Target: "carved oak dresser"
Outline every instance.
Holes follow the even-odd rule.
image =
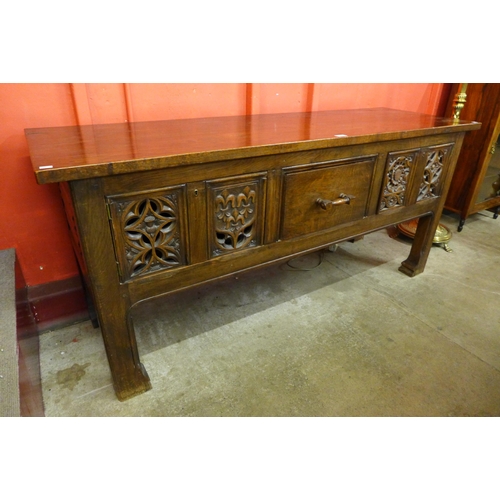
[[[360,110],[242,116],[32,129],[25,130],[34,170],[38,183],[60,183],[77,257],[101,329],[117,398],[121,401],[151,389],[150,377],[140,361],[130,309],[140,301],[263,265],[281,261],[408,220],[420,218],[408,258],[399,269],[410,277],[423,272],[465,132],[480,128],[480,124],[386,109]]]

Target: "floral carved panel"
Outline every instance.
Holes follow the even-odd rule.
[[[184,218],[184,188],[169,189],[112,197],[108,197],[109,214],[114,236],[115,246],[121,278],[124,281],[158,271],[179,267],[186,264],[186,251],[185,238],[186,226]]]
[[[213,256],[260,245],[262,238],[261,233],[263,202],[263,179],[249,179],[246,183],[226,184],[215,183],[210,186],[211,209],[209,210],[211,239],[211,252]]]
[[[381,211],[405,205],[405,197],[410,177],[416,161],[417,151],[399,153],[390,153],[387,159],[384,186],[381,198],[379,210]]]
[[[443,177],[449,155],[453,145],[445,145],[426,149],[424,152],[425,164],[422,179],[417,198],[417,201],[439,196]]]

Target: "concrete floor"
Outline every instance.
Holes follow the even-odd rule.
[[[134,313],[140,356],[151,378],[153,390],[123,403],[115,398],[100,333],[87,322],[41,335],[41,369],[46,416],[500,416],[500,220],[493,220],[490,211],[470,216],[461,234],[456,232],[457,218],[447,215],[441,219],[453,232],[450,254],[434,245],[424,274],[411,279],[397,271],[401,261],[407,257],[410,243],[406,238],[391,238],[386,230],[368,235],[360,242],[340,244],[335,252],[316,253],[283,265],[256,271],[145,304]]]

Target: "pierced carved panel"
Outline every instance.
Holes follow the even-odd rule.
[[[108,197],[109,212],[114,235],[116,253],[122,279],[126,280],[158,271],[179,267],[186,264],[186,247],[184,239],[186,230],[184,218],[184,192],[182,188],[176,188],[112,197]]]
[[[424,151],[425,164],[422,181],[419,190],[417,201],[425,199],[439,196],[441,187],[441,182],[449,153],[452,147],[451,145],[447,145],[428,149]]]
[[[379,211],[381,211],[405,205],[405,197],[410,175],[415,164],[417,152],[412,150],[412,152],[396,153],[392,153],[388,155],[385,177],[385,183],[381,198]]]
[[[263,214],[263,188],[264,178],[259,179],[251,179],[243,183],[222,185],[213,183],[211,187],[211,207],[209,214],[211,225],[211,250],[213,256],[260,245],[262,240],[261,229]]]

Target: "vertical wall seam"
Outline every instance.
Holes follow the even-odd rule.
[[[123,83],[124,98],[125,102],[126,116],[129,131],[131,148],[133,156],[136,157],[137,155],[137,149],[135,141],[135,137],[132,131],[132,123],[134,122],[133,111],[132,99],[131,94],[131,88],[129,83]]]
[[[431,83],[430,86],[431,90],[429,98],[429,104],[428,109],[424,112],[436,116],[440,111],[440,98],[443,91],[444,85],[436,83]]]
[[[313,108],[313,103],[315,88],[315,84],[313,83],[308,83],[307,86],[306,107],[306,112],[312,112]]]
[[[123,83],[124,94],[125,102],[126,114],[127,120],[129,123],[134,121],[133,114],[133,110],[131,92],[130,84],[126,83]]]
[[[69,84],[71,99],[73,107],[73,111],[75,119],[76,125],[80,125],[76,100],[74,84],[72,83]]]
[[[253,88],[253,84],[247,82],[246,86],[245,99],[246,99],[245,106],[246,115],[251,115],[252,113],[252,106]]]
[[[86,84],[80,84],[70,83],[70,87],[72,99],[76,120],[77,125],[87,125],[93,123],[92,116],[90,110],[88,95]]]

